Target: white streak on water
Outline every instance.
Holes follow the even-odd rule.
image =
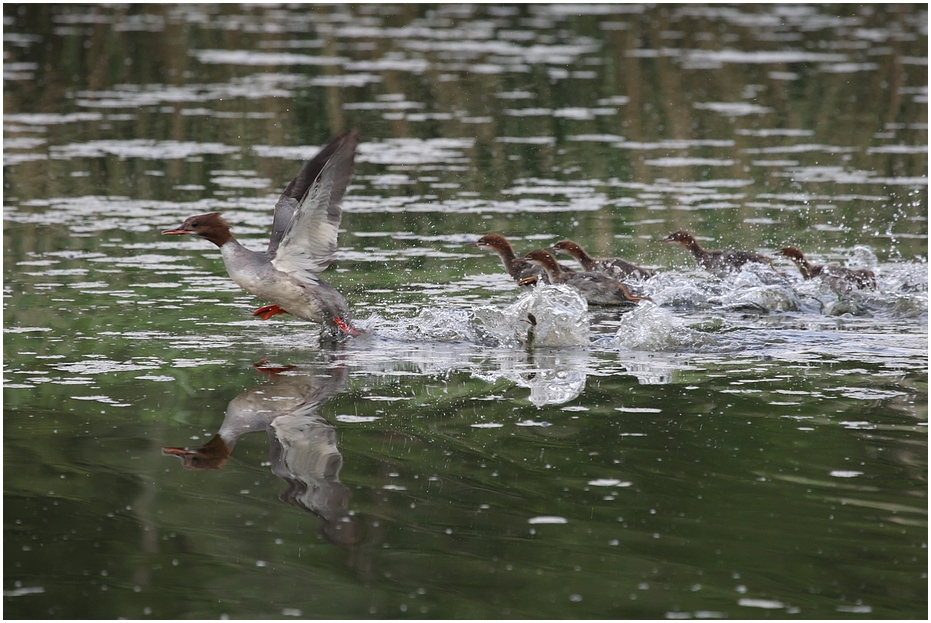
[[[529,524],[566,524],[567,522],[566,518],[558,516],[538,516],[527,519]]]

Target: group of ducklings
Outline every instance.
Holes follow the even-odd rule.
[[[626,279],[646,279],[654,275],[652,271],[621,258],[592,258],[578,243],[564,239],[545,249],[537,249],[521,257],[516,254],[508,241],[501,234],[489,233],[468,246],[489,249],[498,254],[506,271],[519,285],[529,285],[540,281],[553,284],[566,284],[576,289],[590,304],[608,306],[632,306],[650,297],[634,295],[622,281]],[[748,263],[763,263],[775,268],[770,258],[763,255],[733,249],[715,250],[704,250],[689,232],[680,229],[659,241],[674,242],[689,250],[698,265],[711,272],[719,273],[738,269]],[[818,277],[829,281],[833,287],[874,289],[876,285],[874,273],[867,269],[851,269],[835,265],[810,264],[799,249],[789,246],[781,249],[781,254],[795,262],[805,280]],[[572,256],[581,264],[583,271],[576,271],[559,263],[552,252],[563,252]]]

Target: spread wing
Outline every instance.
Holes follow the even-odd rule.
[[[323,167],[319,174],[297,204],[271,261],[275,268],[284,272],[297,273],[302,280],[317,281],[317,275],[328,267],[337,249],[338,230],[341,219],[341,203],[352,176],[355,152],[359,139],[358,133],[353,130],[340,139],[335,151]]]
[[[350,132],[348,131],[336,136],[317,153],[302,169],[299,173],[286,187],[275,206],[274,216],[271,237],[266,254],[273,257],[276,252],[286,230],[291,221],[300,202],[319,175],[327,162],[342,144]]]

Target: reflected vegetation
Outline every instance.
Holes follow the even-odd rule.
[[[4,613],[11,618],[838,618],[924,618],[927,614],[927,472],[928,264],[927,5],[175,5],[4,5]],[[361,336],[337,343],[321,339],[320,329],[291,317],[253,318],[258,301],[228,279],[215,249],[158,233],[193,214],[221,212],[247,248],[265,248],[279,191],[330,136],[354,128],[362,133],[333,263],[324,277],[345,296]],[[571,239],[593,257],[626,259],[643,269],[631,291],[648,299],[625,311],[591,305],[566,285],[518,286],[493,253],[468,246],[491,231],[503,234],[520,254]],[[690,231],[703,249],[735,249],[769,259],[718,273],[662,239],[679,230]],[[837,266],[829,278],[807,278],[783,249],[797,247],[811,265]],[[872,271],[876,288],[844,285],[840,268]],[[257,382],[253,362],[282,361],[282,369]]]

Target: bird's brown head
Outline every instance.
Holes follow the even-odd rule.
[[[491,249],[499,252],[506,251],[511,251],[511,246],[507,240],[502,235],[495,233],[490,233],[483,236],[477,241],[473,243],[468,243],[466,246]]]
[[[558,251],[563,251],[577,258],[583,253],[582,248],[576,242],[569,240],[562,240],[552,245],[551,250]]]
[[[805,260],[803,253],[796,247],[789,246],[782,249],[780,253],[784,256],[794,260]]]
[[[675,242],[680,244],[687,245],[694,243],[695,241],[694,237],[688,232],[684,230],[680,230],[670,234],[664,238],[659,240],[659,242]]]
[[[192,216],[186,219],[179,227],[163,231],[162,235],[179,235],[192,234],[205,238],[220,247],[231,239],[230,225],[221,216],[219,212],[210,213]]]
[[[526,254],[523,259],[527,261],[541,266],[548,271],[556,273],[561,272],[556,258],[550,253],[543,249],[537,249]]]

